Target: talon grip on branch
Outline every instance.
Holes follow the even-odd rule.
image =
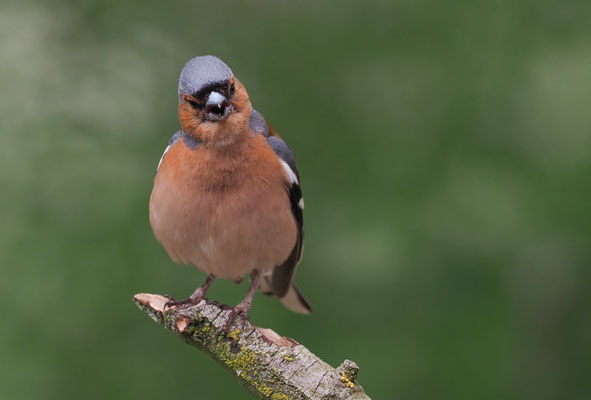
[[[318,400],[322,399],[345,400],[370,400],[356,380],[359,369],[353,361],[345,360],[336,370],[313,354],[305,347],[292,339],[280,336],[272,330],[253,326],[248,320],[236,318],[224,331],[223,326],[230,311],[229,307],[213,302],[202,301],[196,305],[165,308],[165,304],[172,299],[161,295],[141,293],[134,296],[135,303],[153,319],[168,329],[176,333],[186,342],[205,352],[234,375],[249,392],[262,399],[283,400]]]

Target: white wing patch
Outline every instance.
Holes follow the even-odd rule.
[[[290,183],[294,184],[294,183],[299,185],[299,183],[296,175],[295,174],[286,162],[280,159],[280,161],[287,174],[290,181]]]
[[[301,198],[300,199],[298,203],[298,205],[303,211],[304,207],[304,201],[303,197]]]
[[[156,172],[157,171],[158,171],[162,162],[163,159],[171,147],[173,145],[168,145],[165,150],[158,164]]]

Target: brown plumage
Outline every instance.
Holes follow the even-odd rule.
[[[267,140],[268,134],[277,135],[272,128],[265,134],[256,134],[250,127],[252,108],[249,97],[242,83],[232,75],[225,81],[211,83],[192,93],[185,93],[179,88],[179,118],[183,131],[169,146],[159,165],[150,199],[150,221],[155,235],[174,261],[194,265],[209,276],[208,281],[184,302],[200,302],[215,277],[239,281],[251,273],[251,283],[246,299],[235,308],[236,313],[246,315],[254,294],[261,284],[264,292],[279,295],[286,306],[297,312],[309,312],[310,307],[291,282],[301,251],[301,208],[298,217],[294,214],[294,191],[301,194],[298,180],[286,162],[282,160]],[[279,275],[273,276],[275,271],[281,271]]]
[[[156,176],[150,203],[150,219],[155,235],[174,261],[193,264],[203,271],[216,277],[237,280],[255,269],[267,271],[282,263],[289,255],[294,246],[297,234],[288,196],[284,188],[285,173],[276,156],[262,135],[241,138],[241,143],[222,150],[200,146],[195,150],[190,150],[181,140],[172,146],[164,159]]]

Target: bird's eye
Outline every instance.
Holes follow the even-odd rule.
[[[198,97],[191,95],[186,95],[186,94],[182,96],[183,100],[184,100],[188,103],[194,108],[200,108],[203,104],[203,103]]]
[[[235,92],[235,88],[234,83],[231,83],[230,90],[230,94],[231,96],[234,95]]]

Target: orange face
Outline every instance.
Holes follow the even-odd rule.
[[[249,127],[249,119],[252,108],[248,94],[240,81],[233,76],[227,82],[211,85],[196,93],[182,95],[178,111],[180,121],[184,131],[204,144],[223,146],[232,143],[242,135],[247,134]]]

